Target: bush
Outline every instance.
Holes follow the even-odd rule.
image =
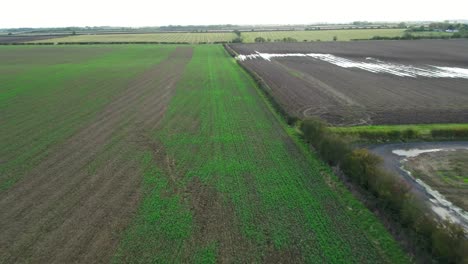
[[[382,159],[365,149],[358,149],[352,150],[348,143],[329,130],[326,123],[319,119],[314,118],[302,122],[301,127],[305,140],[312,144],[319,155],[328,163],[332,165],[339,165],[342,170],[353,182],[372,193],[376,197],[378,206],[390,214],[395,221],[412,230],[417,239],[418,247],[424,249],[442,263],[464,263],[468,258],[468,244],[464,230],[461,226],[446,220],[439,221],[435,219],[433,213],[429,207],[410,192],[410,186],[400,178],[388,172],[381,167]],[[362,132],[363,135],[378,138],[413,138],[418,135],[417,131],[410,129],[402,131],[370,132]],[[455,132],[451,130],[441,130],[433,131],[436,135],[468,134],[468,129]]]
[[[419,132],[413,129],[406,129],[402,131],[398,130],[378,131],[361,131],[357,132],[359,138],[367,140],[376,141],[396,141],[400,140],[403,141],[417,138],[420,136]]]
[[[298,40],[294,38],[290,37],[284,37],[282,41],[285,42],[298,42]]]
[[[345,174],[349,176],[353,181],[358,183],[361,186],[369,190],[369,176],[371,175],[375,176],[376,174],[377,166],[382,163],[382,159],[376,156],[371,154],[365,149],[357,149],[347,154],[345,161],[342,165],[342,168]]]
[[[413,129],[407,129],[402,132],[402,138],[405,139],[414,139],[419,137],[420,136],[419,132]]]
[[[242,43],[243,42],[242,38],[238,37],[237,37],[231,41],[233,42],[231,43]]]
[[[448,221],[445,221],[441,224],[436,225],[433,230],[431,238],[432,244],[432,250],[434,255],[438,256],[439,261],[446,263],[462,263],[468,259],[468,242],[465,238],[465,234],[463,228],[456,224],[452,223]]]
[[[468,138],[468,128],[456,128],[452,129],[435,129],[431,130],[431,136],[434,138],[448,138],[452,139],[457,138]]]
[[[267,41],[262,37],[256,37],[254,40],[255,42],[262,43]]]

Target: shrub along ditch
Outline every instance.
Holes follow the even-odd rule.
[[[435,259],[443,263],[465,263],[468,259],[468,242],[463,228],[447,220],[436,220],[430,209],[421,201],[411,194],[409,186],[402,180],[383,169],[381,158],[364,149],[353,149],[346,134],[335,133],[328,128],[328,124],[319,119],[311,119],[299,122],[298,118],[288,114],[274,98],[270,93],[270,89],[260,77],[242,64],[237,62],[254,79],[275,109],[283,116],[289,125],[299,124],[305,140],[311,144],[322,158],[330,165],[340,168],[353,182],[369,192],[376,198],[378,206],[384,210],[392,219],[403,227],[412,231],[417,246],[429,253]],[[378,136],[385,140],[389,138],[401,139],[402,137],[410,139],[419,137],[419,131],[411,129],[395,132],[391,131]],[[228,45],[224,45],[227,52],[233,57],[239,55]]]
[[[348,178],[353,182],[372,194],[377,200],[378,206],[386,212],[396,221],[404,227],[413,230],[419,245],[441,263],[465,263],[468,259],[468,242],[463,228],[459,225],[446,220],[436,220],[430,208],[412,194],[409,186],[402,180],[381,167],[382,159],[365,149],[353,149],[345,137],[332,132],[326,123],[318,119],[310,119],[302,122],[300,126],[305,140],[311,144],[322,158],[330,165],[339,167]],[[444,136],[451,135],[451,131],[436,131]],[[413,132],[404,132],[409,136],[414,137]]]
[[[393,142],[400,141],[404,142],[421,140],[425,141],[444,140],[464,140],[468,139],[468,127],[458,127],[438,128],[434,126],[435,128],[430,129],[406,128],[402,129],[398,127],[390,128],[383,130],[362,129],[344,128],[333,128],[334,132],[342,136],[346,136],[353,139],[353,141],[362,142]]]
[[[440,138],[453,139],[468,138],[468,128],[455,128],[453,129],[435,129],[431,130],[431,136],[434,138]]]

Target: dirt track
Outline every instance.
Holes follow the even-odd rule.
[[[13,263],[23,262],[48,263],[62,263],[79,262],[84,263],[109,262],[117,245],[120,233],[127,225],[135,212],[140,196],[141,177],[136,158],[131,155],[134,150],[148,148],[147,134],[157,127],[175,90],[175,86],[192,54],[192,49],[188,47],[178,49],[164,61],[150,69],[128,84],[128,88],[114,99],[92,122],[84,127],[62,145],[50,151],[48,156],[34,169],[12,188],[0,193],[0,262]]]
[[[429,123],[457,123],[468,122],[468,79],[454,78],[403,77],[385,73],[376,73],[354,68],[339,67],[330,63],[306,57],[273,58],[269,61],[261,59],[244,60],[242,63],[255,72],[270,86],[272,94],[289,113],[298,117],[319,116],[336,125],[382,124]],[[468,40],[421,40],[417,41],[381,41],[337,42],[246,44],[234,44],[230,46],[239,54],[254,54],[255,52],[284,54],[289,53],[309,53],[330,54],[352,60],[364,61],[369,57],[386,62],[407,65],[433,65],[444,67],[468,68]]]

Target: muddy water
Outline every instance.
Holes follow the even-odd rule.
[[[337,56],[331,54],[313,53],[261,53],[256,50],[256,53],[244,55],[239,55],[235,58],[241,61],[257,59],[262,59],[270,62],[272,58],[297,57],[305,57],[320,61],[324,61],[343,68],[355,68],[374,73],[385,73],[395,75],[401,77],[409,77],[414,78],[418,77],[437,78],[461,78],[468,79],[468,69],[455,67],[444,67],[433,65],[418,65],[418,66],[406,64],[387,62],[372,57],[368,57],[360,59],[350,59]]]
[[[398,149],[392,150],[392,153],[397,155],[406,157],[406,158],[419,156],[420,154],[434,152],[444,151],[446,149],[437,148],[439,149],[423,149],[413,148],[411,149]]]
[[[424,153],[446,151],[453,151],[461,149],[468,149],[468,142],[421,142],[419,143],[407,143],[374,145],[368,147],[370,151],[380,156],[384,159],[384,166],[388,169],[397,173],[407,182],[411,185],[413,190],[424,198],[436,214],[442,218],[448,218],[455,222],[461,224],[468,231],[468,212],[456,206],[437,191],[420,179],[417,179],[411,175],[411,172],[406,170],[403,165],[407,160],[407,158],[414,157]]]

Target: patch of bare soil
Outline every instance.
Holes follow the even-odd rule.
[[[185,198],[190,201],[190,206],[193,213],[195,230],[191,239],[188,243],[193,245],[186,248],[192,248],[200,245],[209,246],[206,242],[216,241],[217,245],[217,261],[220,263],[231,263],[236,260],[245,259],[250,259],[254,262],[253,247],[249,241],[242,236],[241,224],[237,219],[235,210],[233,205],[218,192],[215,187],[201,181],[198,177],[193,177],[185,190]],[[192,252],[187,252],[186,257],[188,261],[191,256]]]
[[[34,169],[13,187],[0,194],[0,262],[5,263],[29,262],[34,263],[96,263],[109,262],[119,241],[121,231],[126,227],[134,214],[140,198],[141,174],[138,161],[131,155],[143,147],[140,140],[156,127],[162,118],[186,63],[190,60],[193,50],[189,47],[179,48],[164,61],[145,72],[128,84],[128,88],[114,99],[91,123],[85,126],[62,145],[50,151],[48,156]]]

